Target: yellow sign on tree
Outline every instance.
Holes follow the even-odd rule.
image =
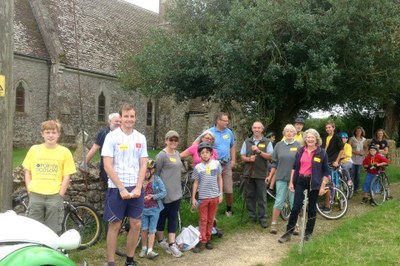
[[[4,75],[0,75],[0,97],[5,97],[5,77]]]

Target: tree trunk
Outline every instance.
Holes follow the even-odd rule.
[[[394,139],[397,143],[398,139],[399,121],[399,107],[394,100],[391,100],[385,104],[385,112],[384,129],[385,131],[388,135],[390,139]]]
[[[3,212],[8,209],[11,209],[11,199],[10,195],[12,190],[12,169],[13,117],[15,104],[15,98],[13,90],[12,68],[13,64],[13,13],[14,0],[1,0],[0,3],[0,81],[0,148],[0,212]]]

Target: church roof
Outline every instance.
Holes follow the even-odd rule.
[[[59,55],[63,63],[78,68],[76,48],[79,52],[79,68],[115,75],[118,62],[127,51],[134,51],[140,48],[139,40],[153,27],[158,25],[159,18],[158,14],[139,7],[122,0],[40,0],[42,3],[41,8],[46,8],[62,47],[63,54]],[[43,58],[49,58],[49,52],[45,48],[43,39],[33,14],[29,8],[36,0],[15,0],[15,51],[21,53]]]

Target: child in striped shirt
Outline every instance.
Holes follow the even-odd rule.
[[[207,142],[201,142],[198,147],[198,152],[202,162],[196,165],[193,172],[192,177],[194,181],[193,185],[192,202],[192,208],[196,208],[196,193],[198,188],[198,199],[202,201],[199,206],[199,218],[200,240],[199,244],[193,249],[193,252],[197,253],[205,249],[212,249],[213,247],[210,241],[211,237],[214,219],[217,213],[218,205],[223,201],[222,184],[222,168],[219,162],[211,159],[213,149],[212,145]]]

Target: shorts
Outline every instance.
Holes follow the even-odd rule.
[[[222,172],[223,186],[223,192],[226,193],[233,193],[233,184],[232,175],[232,171],[230,163],[227,163],[223,168]]]
[[[149,233],[155,233],[157,230],[157,223],[159,218],[160,212],[161,211],[159,207],[155,207],[151,208],[145,208],[143,212],[142,219],[142,223],[141,227],[142,231],[149,231]]]
[[[290,205],[291,209],[293,206],[294,196],[294,192],[289,191],[288,186],[288,184],[289,182],[281,180],[277,180],[276,183],[276,197],[274,205],[274,208],[277,209],[282,210],[284,206],[286,198],[287,193],[289,193],[289,197]]]
[[[118,221],[122,221],[125,217],[129,217],[135,219],[141,219],[144,207],[144,191],[143,187],[141,191],[141,195],[139,198],[135,198],[124,200],[121,198],[120,193],[118,188],[107,188],[106,200],[104,210],[104,219],[108,222]],[[135,187],[127,187],[128,192],[131,192]]]

